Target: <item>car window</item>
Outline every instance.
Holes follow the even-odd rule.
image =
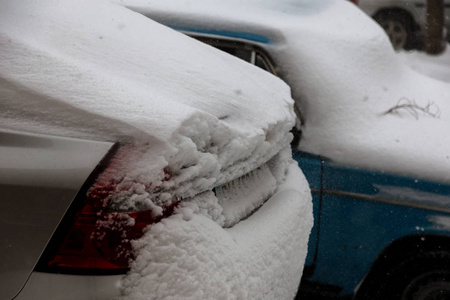
[[[261,68],[277,76],[274,65],[268,54],[263,51],[262,49],[257,46],[248,44],[241,42],[223,40],[214,38],[197,37],[193,37],[197,39],[212,46],[248,62]]]

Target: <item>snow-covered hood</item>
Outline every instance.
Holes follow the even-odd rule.
[[[137,178],[156,175],[160,178],[176,175],[179,181],[190,180],[191,184],[185,187],[186,196],[233,179],[263,164],[288,145],[292,137],[289,131],[294,122],[293,105],[288,86],[278,79],[250,65],[156,23],[119,5],[98,1],[87,0],[61,4],[59,0],[39,1],[11,1],[1,0],[0,8],[0,127],[9,129],[134,144],[138,154],[130,164]]]
[[[203,1],[175,0],[154,1],[138,0],[119,0],[124,4],[163,23],[191,33],[202,32],[219,35],[240,36],[256,35],[266,38],[253,41],[258,43],[272,55],[281,76],[291,86],[293,96],[304,117],[303,135],[300,145],[301,150],[325,156],[336,162],[349,166],[394,173],[411,177],[450,183],[450,139],[446,137],[450,121],[450,85],[415,72],[405,65],[395,52],[382,28],[349,1],[335,0],[315,1],[311,0],[287,1],[262,0],[224,1],[207,0]],[[240,8],[238,13],[235,8],[238,4]]]

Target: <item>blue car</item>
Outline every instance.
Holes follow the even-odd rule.
[[[335,164],[321,157],[294,150],[294,157],[306,176],[312,190],[315,224],[311,233],[303,283],[304,292],[314,292],[331,295],[351,295],[357,290],[358,299],[445,299],[440,297],[450,294],[450,185],[416,180],[410,178],[351,168]],[[433,294],[436,298],[426,298]],[[416,294],[421,296],[414,298]]]
[[[213,1],[167,1],[152,1],[151,5],[131,3],[125,5],[131,9],[223,51],[245,60],[282,78],[291,88],[299,122],[294,129],[293,156],[308,179],[313,197],[315,223],[310,236],[308,254],[298,297],[310,294],[324,296],[364,299],[447,299],[450,295],[450,142],[446,134],[449,123],[444,114],[448,107],[449,86],[415,73],[399,62],[387,36],[379,26],[347,1],[261,1],[256,4]]]

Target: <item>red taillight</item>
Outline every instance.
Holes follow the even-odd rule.
[[[349,0],[352,2],[357,5],[358,5],[358,0]]]
[[[153,211],[148,210],[136,212],[128,212],[124,213],[110,212],[108,203],[110,198],[115,192],[116,185],[113,180],[104,178],[106,176],[100,176],[84,195],[83,200],[75,199],[83,202],[71,220],[69,230],[64,230],[65,234],[58,244],[52,243],[56,250],[47,253],[45,261],[40,263],[40,267],[48,271],[54,269],[59,272],[72,273],[85,272],[94,273],[98,271],[104,273],[110,271],[115,273],[126,272],[130,260],[133,256],[131,241],[140,238],[143,234],[143,229],[149,225],[158,222],[162,219],[171,215],[178,202],[162,208],[162,214],[155,215]],[[123,151],[102,173],[108,173],[108,178],[114,170],[115,163],[123,155]]]

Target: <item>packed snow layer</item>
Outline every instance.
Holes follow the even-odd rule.
[[[0,127],[9,129],[126,143],[131,143],[138,149],[134,158],[129,160],[127,175],[122,174],[127,185],[130,180],[146,185],[150,180],[163,182],[165,188],[180,197],[189,197],[241,176],[266,162],[287,145],[292,137],[288,132],[294,123],[293,103],[287,85],[280,80],[223,53],[158,24],[121,6],[105,1],[11,1],[1,0],[0,5]],[[165,180],[164,169],[171,174],[171,180]]]
[[[305,179],[293,161],[290,166],[286,182],[279,189],[275,195],[250,217],[231,228],[224,230],[208,216],[203,214],[197,205],[190,203],[179,209],[175,215],[149,227],[143,238],[133,243],[138,255],[137,259],[132,263],[131,270],[123,282],[123,299],[135,300],[146,299],[293,299],[297,290],[307,249],[306,244],[301,241],[307,240],[312,223],[310,192],[306,185]]]
[[[411,70],[394,51],[387,36],[381,27],[349,1],[336,0],[316,1],[309,0],[295,1],[254,0],[242,1],[227,1],[207,0],[203,1],[173,0],[155,1],[119,0],[124,4],[159,21],[189,32],[203,31],[254,34],[265,37],[270,42],[259,44],[269,52],[277,65],[280,76],[290,85],[296,104],[300,109],[304,120],[302,139],[299,146],[301,150],[322,155],[340,164],[442,182],[450,183],[450,139],[446,137],[450,119],[450,84],[429,77]],[[233,10],[239,4],[240,11]]]

